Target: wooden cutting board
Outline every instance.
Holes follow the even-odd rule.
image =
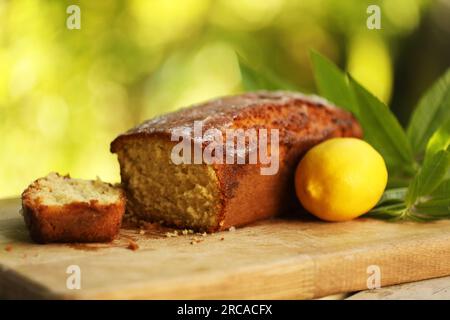
[[[368,219],[364,219],[343,223],[328,223],[310,220],[290,219],[276,219],[263,221],[247,227],[205,236],[196,236],[201,242],[191,244],[194,235],[183,235],[176,237],[165,237],[166,230],[152,229],[143,235],[134,229],[123,229],[119,238],[110,244],[66,245],[39,245],[31,243],[19,212],[19,200],[1,200],[0,205],[0,298],[62,298],[66,299],[141,298],[183,299],[198,298],[286,298],[290,299],[319,297],[336,293],[367,289],[368,267],[376,264],[381,270],[381,286],[450,275],[450,220],[423,224],[411,223],[391,223]],[[81,289],[67,289],[67,268],[72,265],[80,266]],[[141,247],[135,251],[126,249],[132,238]]]

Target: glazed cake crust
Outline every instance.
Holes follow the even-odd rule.
[[[293,179],[296,166],[303,155],[308,149],[324,140],[334,137],[362,137],[361,127],[350,113],[332,105],[325,100],[315,96],[306,96],[299,93],[278,91],[274,92],[260,91],[215,99],[149,120],[119,136],[111,144],[111,152],[119,153],[126,148],[127,143],[136,140],[143,141],[148,140],[150,144],[153,138],[157,138],[170,141],[171,133],[174,129],[193,126],[194,121],[202,121],[204,130],[215,128],[223,132],[227,129],[239,129],[262,128],[279,130],[279,170],[277,174],[264,176],[260,174],[260,164],[212,164],[217,177],[220,193],[220,207],[217,211],[217,224],[206,231],[215,231],[245,224],[299,207],[295,196]],[[124,164],[120,162],[122,181],[127,193],[132,193],[128,182],[130,177],[125,175],[122,169]],[[145,217],[147,213],[138,200],[131,197],[132,206]],[[147,216],[151,218],[151,211]]]

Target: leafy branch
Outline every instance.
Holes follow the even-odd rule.
[[[388,189],[384,193],[378,204],[366,215],[382,219],[423,221],[450,218],[450,69],[422,96],[405,131],[389,108],[347,73],[341,70],[332,62],[313,50],[311,56],[315,78],[319,94],[340,107],[353,113],[360,123],[364,132],[364,137],[385,159],[389,173]],[[293,85],[284,85],[280,79],[266,70],[256,70],[240,59],[241,72],[245,90],[270,89],[292,90]]]

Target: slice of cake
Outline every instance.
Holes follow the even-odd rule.
[[[62,176],[56,173],[51,173],[47,176],[39,179],[32,183],[22,194],[22,208],[24,219],[33,240],[39,243],[58,242],[109,242],[118,234],[125,209],[125,196],[121,189],[98,180],[94,181],[88,180],[73,179],[68,176]]]

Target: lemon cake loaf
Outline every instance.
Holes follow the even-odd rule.
[[[326,139],[333,137],[362,137],[361,127],[351,114],[330,104],[322,98],[291,92],[271,92],[262,91],[215,99],[149,120],[117,137],[111,144],[111,151],[117,154],[120,165],[122,183],[127,197],[127,212],[142,219],[153,221],[162,221],[166,224],[178,227],[211,232],[245,224],[281,213],[297,203],[294,189],[294,171],[301,157],[309,148]],[[267,165],[258,159],[257,163],[203,162],[178,162],[173,160],[173,152],[181,140],[173,139],[174,132],[184,132],[189,138],[194,151],[196,143],[204,152],[211,140],[207,133],[213,129],[225,135],[231,130],[278,130],[278,153],[272,155],[278,162],[278,170],[273,174],[262,174],[261,168]],[[249,158],[252,145],[247,138],[243,151],[244,159]],[[199,137],[195,135],[195,122],[201,122],[203,135]]]

